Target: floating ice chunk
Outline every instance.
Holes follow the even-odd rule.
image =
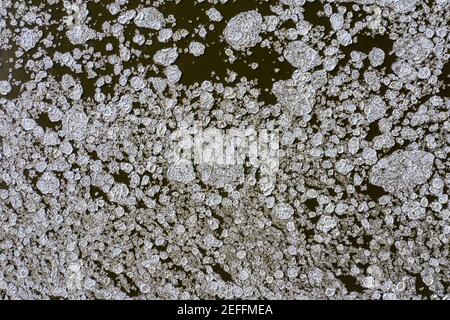
[[[96,34],[94,30],[90,29],[88,26],[84,25],[75,25],[74,27],[66,32],[66,34],[69,40],[72,44],[77,45],[83,44],[90,40],[95,38]]]
[[[172,29],[166,28],[164,28],[160,30],[158,34],[158,41],[164,43],[168,42],[173,35],[173,33]]]
[[[282,3],[286,5],[293,6],[301,6],[305,4],[306,0],[281,0]]]
[[[144,89],[146,85],[146,81],[141,77],[137,76],[135,76],[131,78],[130,83],[134,90],[138,91]]]
[[[378,156],[376,150],[373,149],[368,147],[363,148],[362,157],[367,164],[372,165],[376,163],[378,159]]]
[[[371,64],[373,67],[377,67],[383,64],[385,57],[385,52],[381,49],[376,47],[372,49],[369,54],[369,60]]]
[[[265,31],[268,32],[274,32],[277,28],[278,25],[280,21],[279,17],[275,15],[271,15],[269,16],[264,16],[264,21]],[[300,32],[297,26],[297,32],[300,33]]]
[[[69,95],[72,99],[76,101],[80,100],[83,94],[84,90],[81,84],[80,83],[76,83],[71,90]]]
[[[109,11],[112,15],[118,15],[116,14],[120,13],[120,5],[116,3],[113,3],[107,6],[107,7]]]
[[[224,31],[224,36],[227,43],[231,45],[234,49],[239,50],[256,46],[261,40],[260,33],[262,30],[263,23],[263,19],[260,13],[255,10],[249,11],[240,13],[234,17],[230,19]]]
[[[288,80],[282,80],[274,83],[272,90],[273,94],[277,97],[278,102],[284,107],[290,110],[293,114],[301,116],[305,116],[309,114],[312,110],[314,102],[315,96],[315,90],[310,86],[302,83],[298,84],[292,81]]]
[[[180,161],[181,162],[174,163],[169,166],[168,170],[167,175],[170,180],[179,182],[186,183],[192,182],[195,178],[195,174],[194,169],[192,164],[188,162]]]
[[[327,215],[323,215],[325,216],[321,216],[317,224],[317,229],[323,232],[329,232],[329,231],[337,226],[337,222],[336,222],[335,218],[332,217]]]
[[[136,12],[133,10],[129,10],[121,14],[120,15],[117,20],[120,24],[126,24],[136,16]]]
[[[411,200],[407,202],[402,205],[402,212],[406,215],[407,215],[409,219],[414,220],[420,219],[424,217],[426,213],[426,209],[425,208],[421,206],[420,202]]]
[[[190,43],[189,48],[189,52],[196,57],[203,55],[205,51],[205,45],[204,45],[201,43],[194,41]]]
[[[42,31],[25,28],[23,29],[22,29],[21,33],[18,39],[18,44],[23,50],[28,51],[35,47],[37,43],[40,39],[42,36]]]
[[[127,185],[122,183],[116,183],[111,189],[108,194],[111,201],[119,203],[125,203],[128,197],[129,193],[129,189]]]
[[[354,169],[354,165],[350,160],[346,159],[341,159],[336,163],[335,168],[337,172],[343,174],[343,175],[347,175],[349,173]]]
[[[393,50],[398,57],[403,59],[409,63],[420,63],[426,60],[428,56],[432,53],[434,47],[434,43],[424,35],[419,34],[413,37],[406,35],[398,39],[394,44]]]
[[[153,86],[156,91],[156,92],[161,93],[166,89],[167,85],[167,80],[162,78],[156,77],[150,77],[149,80]]]
[[[67,139],[72,139],[78,141],[82,140],[85,136],[88,122],[88,116],[83,112],[78,110],[72,109],[66,113],[62,123],[62,129],[65,134]]]
[[[211,93],[207,92],[203,92],[200,96],[200,104],[203,108],[208,109],[212,108],[215,102],[214,96]]]
[[[372,276],[368,276],[364,278],[362,282],[362,287],[364,287],[370,289],[374,289],[376,287],[376,283],[374,278]]]
[[[284,51],[284,56],[289,63],[295,67],[300,69],[302,71],[307,71],[313,68],[321,63],[321,59],[317,51],[312,48],[303,42],[301,41],[293,41],[295,42],[290,42],[287,46]]]
[[[56,193],[60,187],[60,183],[58,179],[54,174],[49,172],[45,172],[38,181],[37,183],[37,187],[43,194],[47,194]]]
[[[128,113],[133,107],[133,100],[131,96],[129,95],[123,95],[125,96],[121,96],[120,100],[118,101],[118,105],[119,109],[126,113]]]
[[[398,60],[392,64],[392,69],[397,76],[402,79],[412,79],[416,78],[417,75],[415,69],[411,66],[409,62]]]
[[[172,64],[177,60],[178,56],[177,48],[165,48],[167,49],[162,49],[155,53],[153,57],[154,62],[163,66],[168,66]]]
[[[178,67],[179,66],[173,65],[172,66],[168,66],[165,70],[165,74],[167,78],[167,80],[171,83],[176,83],[181,79],[182,73]]]
[[[0,95],[7,95],[11,92],[12,88],[9,82],[5,80],[1,80],[3,81],[0,81]]]
[[[294,209],[288,204],[284,203],[280,203],[276,205],[275,205],[272,210],[272,214],[276,217],[283,220],[290,219],[294,213]]]
[[[36,124],[35,120],[31,119],[22,119],[21,124],[23,129],[27,131],[33,130],[36,126]]]
[[[206,13],[210,20],[216,22],[220,22],[223,18],[221,14],[218,10],[214,8],[210,8],[210,9],[206,11]]]
[[[380,4],[384,4],[390,7],[395,11],[401,13],[406,13],[414,10],[417,2],[417,0],[388,0],[384,1],[380,1],[379,0]]]
[[[206,204],[209,206],[215,206],[219,205],[222,201],[222,197],[218,194],[211,194],[206,200]]]
[[[427,79],[433,74],[428,66],[426,66],[421,68],[418,71],[418,77],[421,79]]]
[[[344,24],[344,20],[343,15],[339,13],[334,13],[336,14],[332,14],[330,18],[331,25],[334,30],[338,30],[342,29],[342,28]]]
[[[156,30],[160,30],[165,24],[165,19],[162,13],[160,12],[156,9],[152,7],[148,8],[144,8],[138,12],[134,20],[134,22],[138,27],[151,29]]]
[[[377,120],[378,120],[384,116],[386,112],[386,104],[382,99],[382,98],[378,96],[375,96],[369,100],[364,106],[364,112],[369,123],[371,123]]]
[[[348,150],[350,154],[355,155],[358,151],[360,147],[359,139],[355,137],[353,137],[349,140],[348,145]]]
[[[347,46],[351,44],[353,42],[351,34],[345,30],[342,30],[342,29],[337,32],[337,39],[342,46]]]
[[[387,191],[391,193],[398,189],[409,189],[426,182],[431,177],[434,160],[434,155],[428,152],[419,150],[414,150],[410,151],[396,151],[391,155],[381,159],[377,163],[371,170],[369,174],[370,182],[375,185],[383,187]]]
[[[52,131],[46,131],[44,135],[43,140],[42,142],[44,146],[54,146],[59,144],[60,142],[59,138],[57,133]]]

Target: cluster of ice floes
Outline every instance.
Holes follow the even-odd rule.
[[[449,174],[448,19],[449,1],[373,0],[337,1],[282,0],[266,1],[125,1],[51,0],[47,1],[4,0],[0,2],[0,266],[0,297],[7,299],[276,299],[448,299],[450,212],[448,206]]]

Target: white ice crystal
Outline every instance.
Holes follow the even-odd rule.
[[[182,73],[178,67],[179,66],[173,65],[172,66],[168,66],[164,71],[167,78],[170,83],[176,83],[181,79]]]
[[[303,71],[307,71],[315,67],[321,63],[321,58],[317,51],[301,41],[293,41],[288,44],[284,51],[284,56],[288,62],[297,68]]]
[[[75,26],[67,31],[66,34],[70,42],[75,45],[79,45],[84,44],[88,41],[94,38],[95,38],[95,31],[85,25],[75,25]]]
[[[189,52],[196,57],[203,55],[205,51],[205,45],[199,42],[194,41],[190,43],[189,48]]]
[[[152,7],[148,7],[140,10],[137,14],[134,20],[134,22],[138,27],[151,29],[156,30],[160,30],[165,24],[165,19],[162,13],[160,12],[156,9]]]
[[[109,198],[114,202],[121,203],[125,203],[129,194],[129,189],[127,185],[123,183],[116,183],[118,184],[114,184],[114,185],[109,192]]]
[[[360,144],[358,138],[354,137],[353,137],[349,140],[348,145],[348,151],[353,155],[357,153],[360,147]]]
[[[260,33],[262,29],[263,20],[261,15],[258,11],[254,10],[252,11],[242,12],[229,20],[223,34],[225,39],[234,49],[239,50],[256,46],[261,40]]]
[[[331,15],[330,20],[332,27],[334,30],[338,30],[342,29],[344,23],[344,19],[342,14],[338,13],[334,13],[336,14]]]
[[[45,172],[38,181],[37,184],[37,188],[44,194],[50,194],[54,193],[58,191],[60,186],[60,183],[58,179],[54,174],[49,172]]]
[[[144,87],[145,89],[146,84],[145,80],[141,77],[139,76],[135,76],[131,78],[130,83],[134,90],[138,91],[143,89]]]
[[[18,39],[18,44],[23,50],[28,51],[35,47],[37,43],[40,39],[42,36],[42,32],[43,31],[26,28],[22,29],[21,33]]]
[[[12,88],[9,82],[10,81],[3,80],[1,81],[0,82],[0,95],[7,95],[11,92]]]
[[[162,49],[155,53],[153,57],[154,62],[163,66],[168,66],[172,64],[177,60],[178,56],[177,48],[165,48],[167,49]]]
[[[168,169],[167,175],[169,179],[175,181],[184,183],[188,183],[194,180],[195,180],[195,174],[194,169],[191,163],[180,162],[178,163],[172,163]]]
[[[387,109],[386,104],[380,96],[375,96],[365,103],[364,108],[364,112],[369,123],[370,122],[371,123],[381,118],[385,115]]]
[[[397,151],[387,157],[380,159],[370,172],[370,181],[372,184],[380,186],[389,191],[393,191],[401,189],[409,189],[426,182],[432,174],[432,167],[435,159],[434,155],[428,152],[420,150],[413,150],[411,151]]]
[[[160,30],[158,34],[158,41],[164,43],[168,42],[173,35],[173,33],[172,29],[166,28],[164,28]]]
[[[206,13],[210,20],[216,22],[220,22],[223,18],[221,14],[218,10],[214,8],[211,8],[207,10]]]
[[[275,205],[272,210],[272,214],[276,217],[283,220],[290,219],[294,213],[294,209],[288,204],[284,203],[280,203],[276,205]]]
[[[385,57],[385,52],[381,49],[376,47],[372,49],[369,54],[369,58],[370,62],[373,67],[377,67],[383,64]]]
[[[63,131],[65,132],[66,138],[71,139],[78,141],[82,140],[85,136],[88,122],[88,117],[84,112],[74,109],[70,109],[65,115],[63,121]]]
[[[21,124],[22,124],[23,129],[27,131],[33,130],[36,126],[36,124],[35,120],[31,119],[23,119]]]
[[[433,41],[432,41],[425,36],[421,34],[416,35],[412,37],[407,34],[406,35],[398,39],[394,44],[393,48],[396,55],[409,63],[420,63],[424,61],[431,53],[433,51],[434,45]]]
[[[311,86],[301,82],[297,83],[289,80],[281,80],[274,83],[273,86],[272,91],[277,98],[280,104],[281,104],[286,108],[290,110],[295,114],[300,116],[306,116],[312,111],[314,103],[315,91]]]
[[[354,168],[354,166],[353,162],[347,159],[342,159],[338,161],[335,166],[337,172],[346,175],[351,172]]]
[[[321,216],[317,224],[317,229],[323,232],[329,232],[329,231],[337,226],[337,222],[336,222],[335,218],[332,217],[327,215],[323,215],[325,216]]]

